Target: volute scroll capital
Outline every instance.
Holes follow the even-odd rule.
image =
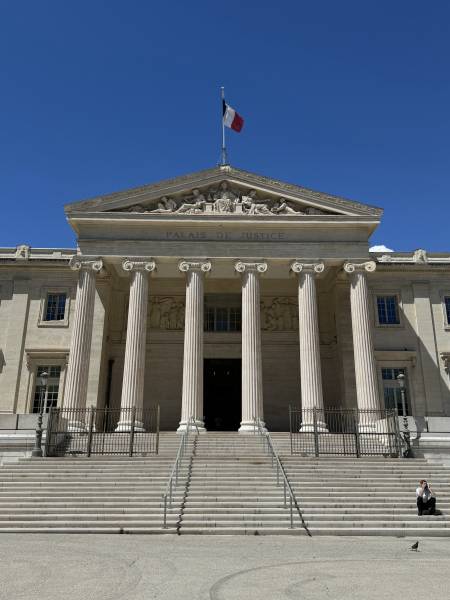
[[[211,271],[212,265],[209,260],[183,260],[179,262],[178,267],[181,272],[187,273],[188,271],[195,270],[201,271],[203,273],[207,273]]]
[[[85,270],[92,270],[96,273],[98,273],[102,270],[103,266],[103,262],[101,258],[97,257],[84,257],[80,255],[73,255],[69,262],[69,268],[76,271]]]
[[[323,262],[311,263],[306,263],[299,261],[293,261],[290,266],[291,271],[297,274],[304,273],[310,273],[314,275],[322,273],[325,271],[325,266]]]
[[[349,274],[369,272],[374,272],[376,269],[376,265],[375,261],[367,261],[362,263],[358,263],[346,262],[343,267],[345,272]]]
[[[268,268],[267,262],[251,262],[237,261],[235,264],[235,270],[239,273],[251,272],[255,272],[259,274],[262,274],[266,272]]]
[[[152,259],[131,258],[127,258],[123,260],[122,265],[123,270],[130,272],[133,271],[142,271],[151,272],[156,269],[156,262]]]

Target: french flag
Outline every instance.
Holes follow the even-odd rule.
[[[223,99],[223,124],[227,127],[232,129],[237,132],[241,131],[244,123],[244,119],[231,107]]]

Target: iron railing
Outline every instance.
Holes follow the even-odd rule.
[[[396,409],[365,410],[336,408],[316,409],[299,409],[290,407],[289,412],[291,454],[313,455],[317,457],[323,455],[346,456],[383,456],[398,457],[402,455],[401,440],[398,423],[398,414]]]
[[[183,460],[187,452],[189,439],[190,429],[196,429],[196,438],[199,434],[199,430],[195,419],[192,417],[187,420],[186,429],[182,434],[175,461],[172,468],[166,488],[166,490],[162,497],[163,499],[163,528],[167,529],[167,510],[172,508],[173,494],[178,484],[179,474],[180,470],[182,467]]]
[[[280,486],[280,476],[283,482],[284,506],[287,510],[287,497],[289,494],[290,528],[294,529],[294,506],[302,525],[308,535],[311,537],[311,532],[307,526],[301,511],[294,492],[289,481],[281,461],[274,447],[270,434],[265,428],[260,420],[261,419],[254,419],[254,433],[259,435],[262,442],[264,451],[270,455],[272,467],[276,469],[277,486]]]
[[[159,406],[148,408],[89,408],[85,409],[59,408],[52,408],[49,414],[46,445],[46,456],[83,455],[89,457],[93,455],[128,455],[126,456],[158,454],[159,448],[159,421],[160,415]]]

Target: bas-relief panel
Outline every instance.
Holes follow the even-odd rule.
[[[281,196],[267,197],[260,197],[260,193],[256,189],[244,190],[235,187],[231,187],[224,181],[219,186],[202,189],[194,189],[188,194],[176,198],[163,196],[149,205],[136,204],[120,211],[139,213],[170,214],[229,214],[266,215],[322,215],[327,213],[320,209],[309,206],[301,206]]]
[[[272,298],[264,298],[261,302],[261,328],[265,331],[293,331],[298,330],[298,312],[297,301],[295,298],[283,297],[274,297]],[[149,318],[149,329],[179,331],[184,329],[185,309],[185,302],[184,297],[154,296],[150,299]]]

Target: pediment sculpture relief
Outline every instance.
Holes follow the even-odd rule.
[[[255,215],[298,215],[327,214],[323,211],[312,207],[305,207],[301,209],[292,202],[283,197],[271,198],[262,198],[260,193],[253,189],[245,191],[230,187],[225,180],[217,187],[212,187],[206,190],[193,189],[189,195],[177,198],[163,196],[153,206],[135,205],[125,210],[129,212],[160,214],[232,214]]]

